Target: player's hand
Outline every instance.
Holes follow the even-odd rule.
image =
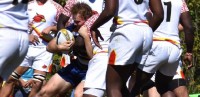
[[[29,34],[29,42],[36,46],[36,44],[37,46],[39,42],[39,38],[35,35]]]
[[[32,84],[35,82],[31,79],[27,81],[23,87],[25,88],[30,87],[32,87]]]
[[[26,81],[25,81],[21,79],[19,79],[19,82],[22,87],[24,87],[26,85]]]
[[[43,28],[42,34],[49,34],[51,32],[52,28],[50,25],[48,28],[47,26],[44,30]]]
[[[78,31],[78,32],[83,38],[88,37],[89,37],[88,28],[84,25],[82,26],[81,26],[79,30]]]
[[[98,37],[102,40],[104,40],[100,33],[98,29],[94,30],[89,32],[91,32],[91,36],[96,46],[100,48],[101,50],[102,48],[99,42]]]
[[[74,43],[74,41],[67,41],[65,42],[64,42],[60,44],[57,45],[58,49],[61,51],[63,51],[70,50],[70,49]]]
[[[187,65],[187,69],[190,69],[193,65],[193,57],[192,53],[186,53],[184,56],[183,60],[183,64],[186,65]]]

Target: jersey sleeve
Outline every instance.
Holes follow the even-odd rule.
[[[96,21],[99,16],[99,14],[97,13],[93,14],[84,24],[88,29],[88,33],[90,37],[91,36],[90,31],[90,29],[94,22]]]
[[[189,11],[188,7],[185,1],[186,0],[182,0],[183,4],[182,5],[181,13],[183,13]]]
[[[70,11],[73,6],[76,2],[75,0],[67,0],[65,5],[64,8],[65,13],[63,13],[64,15],[70,17],[71,16],[71,12]]]
[[[100,14],[96,13],[94,14],[88,19],[87,20],[84,24],[89,30],[90,30],[90,29],[92,25],[96,20],[99,16],[99,15]]]
[[[56,16],[56,20],[57,22],[61,13],[65,14],[66,13],[62,6],[54,1],[52,1],[52,2],[57,10]]]

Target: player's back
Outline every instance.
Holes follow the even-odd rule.
[[[115,20],[115,22],[119,25],[129,24],[132,23],[132,24],[138,22],[136,23],[140,22],[142,23],[143,22],[147,22],[147,15],[146,15],[148,11],[149,7],[149,0],[119,0],[119,7],[118,12],[115,17],[116,22]]]
[[[156,30],[154,33],[154,37],[161,37],[173,39],[173,40],[177,41],[181,40],[179,39],[179,35],[178,32],[179,34],[178,27],[179,21],[181,12],[186,11],[188,11],[188,9],[184,1],[182,0],[162,0],[162,4],[164,12],[164,19],[160,25]]]
[[[26,10],[27,12],[27,4],[25,3],[21,3],[29,0],[16,0],[15,4],[12,3],[14,3],[13,0],[0,0],[0,19],[1,17],[0,25],[1,29],[3,27],[8,28],[12,28],[14,29],[27,31],[27,29],[28,21],[27,23],[28,16]]]

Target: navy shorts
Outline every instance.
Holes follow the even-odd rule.
[[[71,83],[73,87],[75,87],[84,79],[85,79],[86,74],[88,67],[88,66],[81,63],[77,60],[73,60],[70,65],[66,66],[66,67],[61,69],[57,72],[59,76],[65,80],[66,81]]]
[[[171,91],[172,91],[178,87],[181,86],[186,86],[186,80],[184,79],[179,78],[181,79],[174,79],[169,83],[169,87],[167,88]],[[143,92],[155,86],[155,82],[154,82],[151,80],[149,80],[144,86],[142,89],[142,93]]]

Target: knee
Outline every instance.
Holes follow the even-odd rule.
[[[74,97],[82,97],[83,95],[83,91],[76,91],[75,89],[74,93]]]
[[[4,84],[2,82],[2,85],[14,85],[18,82],[18,80],[13,78],[14,77],[9,77],[7,81],[6,80]]]
[[[44,88],[43,86],[37,94],[37,97],[51,97],[55,96],[57,92],[56,92],[51,88],[48,86],[44,86]]]
[[[36,95],[36,97],[44,97],[44,95],[47,95],[47,92],[45,88],[42,88]]]
[[[42,82],[36,81],[34,80],[32,84],[32,88],[38,88],[42,86]]]
[[[40,89],[42,87],[43,83],[44,82],[46,77],[45,76],[45,75],[34,73],[33,78],[32,88],[36,89]]]

